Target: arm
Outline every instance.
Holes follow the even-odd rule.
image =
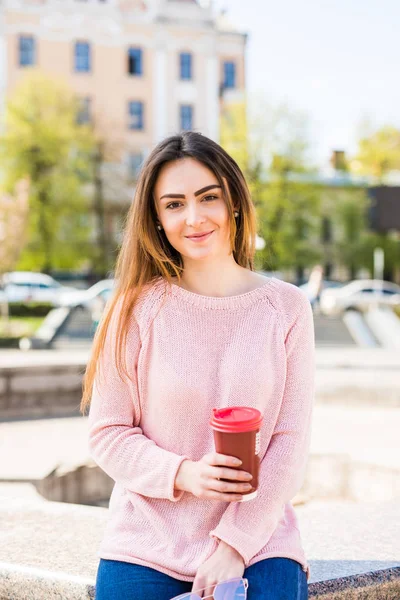
[[[287,359],[285,388],[280,411],[268,448],[261,462],[258,495],[254,500],[244,504],[232,504],[228,506],[216,528],[209,534],[213,537],[222,540],[234,548],[243,557],[246,567],[249,562],[267,543],[276,528],[285,503],[290,502],[302,485],[307,460],[311,428],[311,417],[314,392],[314,331],[311,307],[307,298],[297,293],[293,301],[297,306],[296,317],[289,326],[285,341]]]
[[[184,493],[174,490],[175,477],[180,465],[187,458],[162,449],[144,435],[140,426],[140,407],[136,374],[139,352],[141,344],[138,324],[133,317],[130,322],[126,345],[127,368],[130,378],[126,381],[122,380],[118,374],[115,359],[115,345],[118,315],[118,302],[109,326],[101,364],[101,373],[96,376],[89,415],[89,446],[90,454],[99,466],[114,480],[130,490],[148,497],[168,499],[172,501],[178,501]]]

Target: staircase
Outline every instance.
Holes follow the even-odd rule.
[[[315,339],[317,346],[357,346],[344,322],[341,317],[329,317],[318,314],[314,314]]]
[[[94,325],[89,311],[84,308],[76,308],[71,310],[70,314],[61,328],[55,337],[51,348],[64,349],[79,348],[81,347],[86,348],[91,345],[94,332]]]

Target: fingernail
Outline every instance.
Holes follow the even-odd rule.
[[[243,462],[239,459],[235,458],[233,459],[233,463],[237,465],[241,465],[242,463]]]

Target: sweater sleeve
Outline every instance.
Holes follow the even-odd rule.
[[[118,315],[118,302],[109,325],[104,349],[100,362],[101,368],[95,378],[88,421],[89,427],[89,451],[95,461],[114,481],[122,484],[125,488],[148,497],[166,499],[174,502],[180,499],[184,493],[174,490],[175,478],[181,463],[187,458],[168,451],[156,445],[156,443],[144,435],[140,425],[140,406],[137,377],[137,367],[141,343],[139,326],[135,318],[131,318],[126,344],[127,370],[130,378],[123,380],[118,373],[115,358],[115,349]]]
[[[302,485],[308,456],[311,428],[311,418],[314,395],[314,330],[312,312],[308,299],[296,289],[290,295],[293,302],[290,312],[296,315],[289,327],[286,325],[285,345],[287,358],[285,387],[280,410],[268,447],[260,465],[258,496],[249,502],[229,504],[216,528],[209,535],[225,542],[237,550],[243,558],[247,567],[251,559],[266,545],[277,526],[285,504],[294,497]],[[293,312],[293,303],[296,308]]]

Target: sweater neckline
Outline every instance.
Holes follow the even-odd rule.
[[[275,278],[271,277],[263,284],[254,289],[239,295],[219,297],[202,295],[185,289],[174,283],[170,283],[170,289],[172,296],[179,300],[181,300],[200,308],[211,309],[235,309],[249,306],[264,296],[266,292],[274,283]]]

